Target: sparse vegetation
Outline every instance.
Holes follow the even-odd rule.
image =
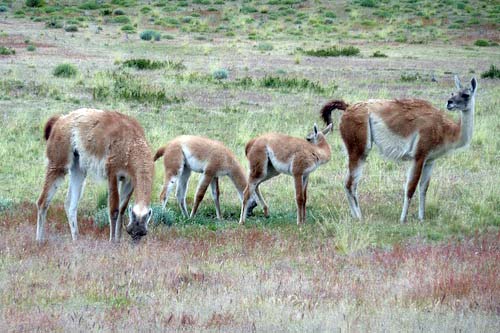
[[[0,46],[0,55],[14,55],[16,53],[15,50],[4,46]]]
[[[487,40],[479,39],[475,41],[474,44],[476,46],[482,47],[486,47],[490,46],[490,44]]]
[[[152,40],[159,41],[161,37],[161,35],[159,32],[152,30],[145,30],[140,34],[140,38],[143,40],[150,41]]]
[[[352,46],[342,47],[333,46],[325,49],[308,50],[304,50],[303,53],[310,56],[321,57],[328,57],[349,56],[354,56],[359,54],[360,50],[357,48]]]
[[[228,78],[228,71],[225,69],[218,69],[213,72],[213,78],[216,80],[223,80]]]
[[[496,65],[491,65],[489,69],[481,74],[481,77],[484,78],[500,79],[500,69],[495,66]]]
[[[52,73],[55,77],[70,78],[76,76],[78,72],[77,68],[73,65],[68,63],[64,63],[55,67]]]
[[[78,26],[76,25],[69,25],[65,27],[65,31],[68,32],[77,32],[78,30]]]
[[[5,12],[9,11],[8,10],[8,7],[4,5],[0,5],[0,13]]]
[[[181,70],[186,69],[182,61],[170,61],[172,60],[160,61],[141,58],[136,59],[129,59],[123,62],[122,66],[125,67],[134,68],[140,70],[154,70],[164,68],[172,69],[177,70]]]
[[[27,51],[32,52],[34,52],[36,49],[35,45],[31,44],[27,46]]]
[[[380,51],[375,51],[372,55],[372,57],[377,58],[385,58],[388,56]]]
[[[403,72],[400,77],[401,81],[406,82],[412,82],[417,81],[422,79],[422,76],[417,72]]]
[[[25,3],[26,6],[29,7],[43,7],[45,5],[45,1],[43,0],[26,0]]]

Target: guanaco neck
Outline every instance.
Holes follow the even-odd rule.
[[[149,207],[151,199],[152,187],[152,183],[154,172],[154,166],[152,156],[143,153],[141,154],[133,154],[138,158],[132,163],[133,167],[133,174],[131,177],[133,182],[135,195],[135,204],[141,204],[146,207]],[[149,148],[146,147],[147,151],[149,152]]]
[[[460,128],[460,134],[455,144],[455,149],[459,148],[466,147],[471,143],[473,134],[474,117],[475,101],[473,96],[470,102],[469,107],[465,110],[461,111],[461,116],[458,125]]]
[[[243,168],[240,164],[235,164],[232,168],[230,175],[229,175],[237,190],[240,198],[241,200],[243,197],[243,192],[245,188],[247,185],[247,180],[244,169]]]
[[[320,163],[325,163],[330,160],[331,156],[331,150],[329,145],[325,138],[323,138],[317,145],[315,148],[315,153],[319,159]]]

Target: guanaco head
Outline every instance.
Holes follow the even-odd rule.
[[[324,130],[320,131],[316,123],[315,123],[313,127],[313,132],[307,135],[306,139],[307,141],[317,145],[318,144],[325,140],[325,136],[331,131],[333,125],[331,122]]]
[[[473,77],[470,83],[470,87],[463,87],[458,77],[455,75],[455,84],[458,91],[456,93],[452,93],[451,97],[447,103],[447,110],[456,110],[465,111],[470,110],[472,105],[474,101],[475,94],[477,90],[477,81]]]
[[[148,230],[148,224],[152,216],[152,212],[151,208],[136,204],[132,207],[129,207],[129,223],[126,228],[127,233],[131,236],[133,241],[139,241],[142,237],[146,235]]]

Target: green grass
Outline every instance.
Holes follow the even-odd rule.
[[[0,55],[14,55],[16,53],[15,50],[4,46],[0,46]]]
[[[138,58],[136,59],[129,59],[123,62],[122,65],[124,67],[134,68],[140,70],[155,70],[165,68],[177,70],[182,70],[186,68],[181,61],[176,62],[171,60],[163,61],[152,60],[143,58]]]
[[[487,78],[496,79],[500,79],[500,69],[495,66],[496,65],[491,65],[489,69],[481,74],[481,78]]]
[[[74,77],[77,75],[78,71],[77,67],[75,65],[67,63],[63,63],[56,66],[53,71],[53,75],[57,77],[68,78]]]
[[[321,57],[328,57],[349,56],[354,56],[359,55],[360,51],[358,48],[352,46],[342,47],[333,46],[328,48],[322,49],[304,50],[303,53],[310,56]]]

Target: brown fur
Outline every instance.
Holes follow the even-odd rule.
[[[55,115],[50,118],[49,119],[46,123],[44,129],[44,137],[46,141],[49,139],[52,129],[53,126],[60,117],[59,115]]]
[[[373,143],[379,147],[383,155],[398,160],[412,159],[413,163],[410,177],[407,182],[405,203],[401,219],[403,223],[406,219],[407,207],[419,183],[421,175],[424,169],[426,175],[421,188],[421,200],[425,202],[425,196],[434,159],[453,149],[466,145],[470,142],[471,136],[473,109],[474,102],[469,107],[470,99],[459,96],[474,95],[477,84],[474,78],[471,82],[472,89],[461,89],[459,94],[448,101],[449,109],[460,105],[462,118],[466,119],[468,127],[463,128],[461,119],[456,123],[443,112],[424,100],[416,99],[370,100],[353,104],[349,106],[341,100],[333,100],[323,106],[320,112],[323,119],[327,124],[331,124],[331,112],[336,109],[344,110],[341,119],[339,129],[349,157],[348,174],[345,185],[352,214],[360,218],[361,214],[357,197],[357,183],[364,163]],[[419,217],[423,218],[424,210],[423,203],[419,209]]]
[[[155,156],[155,160],[164,155],[165,185],[160,196],[160,200],[165,203],[168,198],[169,186],[173,179],[180,179],[176,182],[182,181],[187,182],[191,171],[202,172],[203,174],[195,196],[195,200],[190,217],[194,216],[202,200],[209,185],[212,184],[217,213],[218,217],[221,218],[218,197],[219,190],[218,183],[219,178],[226,175],[230,178],[241,196],[246,186],[246,179],[244,170],[231,150],[226,147],[222,142],[204,137],[185,135],[176,138],[169,142],[166,146],[159,148]],[[188,214],[185,205],[185,196],[180,193],[178,199],[184,214]],[[184,191],[188,183],[178,183],[177,187]],[[197,164],[203,164],[203,170],[194,170]],[[187,172],[186,177],[182,177],[183,172]]]
[[[268,217],[268,207],[263,198],[259,189],[259,185],[263,182],[276,176],[281,173],[288,173],[294,177],[297,208],[297,224],[305,223],[305,216],[306,208],[308,176],[313,171],[320,165],[329,161],[331,154],[330,147],[323,133],[318,132],[314,142],[310,142],[305,140],[276,133],[269,133],[253,139],[248,142],[245,149],[247,158],[250,165],[250,172],[247,186],[245,190],[240,221],[240,225],[245,223],[245,212],[247,203],[250,197],[256,194],[264,208],[264,214]],[[330,131],[331,125],[325,131],[325,135]]]
[[[121,229],[115,228],[115,222],[119,221],[127,206],[131,193],[125,198],[120,197],[119,182],[130,180],[132,188],[135,193],[134,215],[140,221],[149,210],[151,189],[154,168],[151,153],[145,138],[144,130],[136,120],[118,112],[89,109],[80,109],[58,118],[56,122],[54,117],[47,122],[45,133],[49,135],[47,142],[46,154],[48,159],[47,174],[43,190],[38,201],[39,213],[43,215],[50,202],[49,192],[55,191],[54,183],[62,178],[71,168],[76,168],[74,172],[82,173],[84,178],[86,173],[95,171],[108,180],[109,192],[110,230],[110,239],[118,238]],[[127,231],[132,232],[136,230],[129,225]],[[41,224],[45,223],[42,215],[42,220]],[[141,228],[146,226],[137,225]],[[141,234],[146,231],[142,229]]]

